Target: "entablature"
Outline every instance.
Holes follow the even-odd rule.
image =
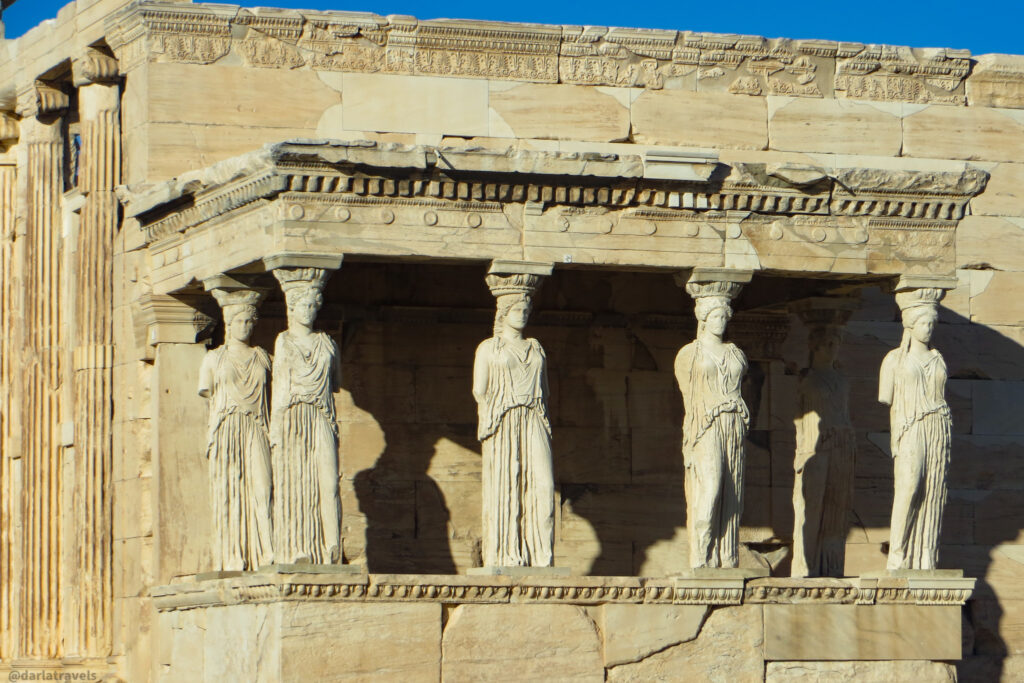
[[[331,141],[295,140],[266,146],[260,150],[152,187],[122,188],[131,242],[148,249],[153,258],[155,294],[170,293],[222,272],[253,268],[276,252],[481,261],[508,258],[542,262],[628,268],[668,268],[721,267],[827,277],[950,275],[954,270],[954,232],[969,200],[984,188],[988,173],[965,164],[949,164],[949,170],[831,169],[790,164],[722,163],[709,156],[678,157],[674,174],[665,173],[665,156],[543,152]]]

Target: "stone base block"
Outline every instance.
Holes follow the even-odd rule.
[[[323,601],[288,601],[268,604],[242,604],[159,613],[156,637],[159,656],[154,659],[154,680],[213,683],[224,681],[280,682],[380,680],[437,681],[440,677],[441,603],[335,603]]]
[[[961,607],[953,605],[878,604],[870,605],[828,604],[770,604],[764,606],[765,659],[779,661],[823,660],[828,661],[853,660],[957,660],[961,658]]]

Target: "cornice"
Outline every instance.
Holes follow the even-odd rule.
[[[250,205],[281,197],[283,218],[301,218],[309,207],[332,212],[340,223],[363,209],[390,212],[399,207],[419,208],[427,225],[438,210],[454,209],[472,215],[500,211],[505,204],[519,204],[557,232],[577,223],[587,231],[610,232],[616,221],[601,212],[615,212],[638,233],[654,234],[663,221],[692,225],[695,238],[705,223],[728,224],[770,222],[774,239],[790,225],[801,225],[812,231],[846,227],[858,231],[870,226],[888,229],[953,231],[971,197],[983,190],[989,174],[966,164],[957,172],[869,169],[787,168],[785,173],[754,163],[723,164],[706,159],[690,161],[692,180],[667,180],[645,177],[645,159],[633,156],[519,151],[503,153],[482,150],[356,142],[294,141],[269,145],[258,151],[153,187],[121,191],[127,215],[137,217],[145,231],[147,243],[154,243]]]

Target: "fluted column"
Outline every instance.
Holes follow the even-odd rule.
[[[60,431],[64,410],[61,388],[65,379],[61,353],[65,346],[63,289],[61,280],[63,252],[60,205],[63,188],[63,155],[60,113],[67,105],[67,97],[58,90],[38,83],[19,95],[19,112],[23,117],[21,131],[26,150],[26,224],[24,348],[21,363],[24,380],[22,396],[23,469],[22,502],[22,572],[17,582],[21,595],[20,655],[24,657],[58,657],[61,653],[60,597],[63,572],[61,546],[62,457]]]
[[[19,493],[17,478],[20,451],[19,436],[21,429],[19,379],[21,374],[19,333],[21,329],[19,318],[21,308],[20,263],[16,256],[15,228],[17,167],[0,161],[0,274],[0,355],[0,659],[12,658],[15,651],[14,635],[18,627],[17,609],[18,605],[15,579],[20,573],[16,564],[20,551],[16,548]],[[18,125],[13,115],[0,112],[0,149],[14,142],[18,135]]]
[[[92,49],[75,62],[75,82],[78,87],[81,139],[79,190],[84,197],[77,234],[72,285],[76,334],[73,356],[73,373],[75,464],[73,496],[77,551],[71,561],[75,569],[75,585],[68,587],[77,597],[69,607],[64,630],[66,654],[97,656],[109,654],[111,646],[112,594],[112,524],[111,493],[113,398],[112,393],[113,341],[112,311],[113,297],[113,242],[118,226],[119,203],[113,191],[120,179],[119,85],[108,81],[117,77],[116,62],[110,57]]]

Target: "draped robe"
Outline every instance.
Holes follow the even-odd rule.
[[[546,407],[547,388],[546,357],[540,343],[530,338],[520,348],[497,336],[481,342],[476,353],[476,363],[486,365],[487,386],[484,398],[478,405],[479,421],[478,438],[482,442],[483,462],[483,558],[484,566],[551,566],[553,560],[554,483],[550,440],[551,430]]]
[[[273,367],[274,386],[272,424],[273,450],[275,550],[279,561],[286,563],[307,562],[321,564],[340,562],[340,502],[338,486],[338,436],[333,392],[338,380],[338,350],[334,341],[324,332],[311,332],[307,337],[301,338],[286,330],[277,336]]]
[[[894,461],[894,499],[890,531],[890,550],[887,565],[889,569],[935,569],[943,511],[947,495],[947,483],[951,446],[951,414],[944,397],[947,369],[941,355],[933,348],[924,362],[900,347],[890,352],[883,361],[882,372],[892,374],[893,393],[890,413],[891,427],[891,448]]]
[[[722,344],[722,357],[718,357],[698,339],[680,349],[674,364],[684,402],[683,437],[684,479],[691,567],[736,567],[738,562],[738,533],[743,504],[744,442],[749,422],[749,412],[740,392],[741,384],[747,369],[747,362],[742,352],[733,343]]]
[[[212,550],[215,569],[229,571],[254,570],[273,561],[272,540],[270,455],[268,433],[268,384],[271,358],[259,347],[243,347],[249,352],[243,360],[229,352],[227,345],[206,353],[200,371],[200,392],[209,395],[210,405],[207,445],[212,513]]]

